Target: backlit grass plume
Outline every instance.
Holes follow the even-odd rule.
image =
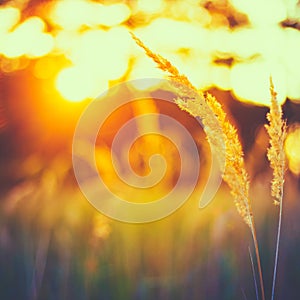
[[[223,166],[225,162],[225,152],[224,137],[219,121],[211,108],[207,105],[205,97],[202,92],[197,90],[195,86],[191,83],[185,75],[179,73],[178,69],[174,66],[166,59],[150,50],[143,42],[132,33],[131,34],[137,45],[144,49],[146,55],[152,59],[157,64],[158,68],[168,73],[169,77],[172,81],[177,93],[178,97],[175,101],[178,106],[182,109],[188,111],[191,115],[200,117],[205,127],[205,131],[207,134],[207,138],[213,153],[218,153],[217,158],[220,166]],[[214,106],[217,107],[221,105],[215,100]]]
[[[169,78],[190,88],[194,93],[187,89],[186,94],[182,95],[184,97],[175,99],[175,101],[180,108],[190,113],[191,115],[200,117],[206,129],[207,138],[212,150],[217,152],[220,161],[225,160],[225,172],[223,177],[231,189],[231,193],[233,194],[238,211],[246,223],[251,227],[252,217],[251,207],[249,199],[249,185],[248,176],[244,166],[243,151],[236,130],[226,119],[226,114],[222,108],[221,104],[214,97],[208,93],[203,93],[195,88],[185,75],[181,75],[176,67],[175,67],[166,59],[154,53],[139,39],[135,35],[131,33],[133,38],[139,46],[143,48],[145,52],[157,65],[160,69],[169,73]],[[221,142],[225,140],[225,149]]]
[[[187,86],[194,90],[196,90],[196,89],[190,82],[186,76],[179,73],[178,69],[174,66],[166,59],[159,55],[153,52],[137,37],[131,32],[131,35],[137,44],[139,46],[144,49],[145,52],[148,57],[152,58],[152,60],[156,63],[159,68],[160,69],[164,71],[169,73],[169,77],[174,80]]]
[[[274,267],[272,287],[272,294],[271,299],[273,300],[275,295],[275,289],[277,272],[279,249],[281,230],[282,219],[283,197],[284,174],[285,168],[285,163],[284,142],[286,135],[286,123],[282,117],[282,109],[277,100],[277,94],[274,89],[272,78],[270,78],[270,87],[271,101],[270,110],[267,115],[267,119],[269,123],[266,127],[269,136],[270,142],[270,147],[268,148],[267,155],[270,165],[273,170],[273,178],[271,188],[271,194],[274,198],[274,204],[279,206],[279,219],[278,223],[277,236]]]
[[[270,140],[270,147],[268,148],[267,155],[270,165],[273,170],[272,190],[271,193],[274,198],[274,204],[279,205],[282,200],[283,189],[284,179],[285,163],[284,142],[286,135],[286,122],[282,118],[282,110],[276,98],[277,94],[274,89],[274,87],[271,77],[270,80],[270,84],[271,102],[270,111],[267,115],[267,119],[270,123],[266,127]]]
[[[179,107],[194,116],[199,116],[203,122],[208,141],[212,152],[218,153],[218,158],[220,162],[225,161],[225,168],[223,178],[225,182],[229,185],[236,206],[239,213],[250,228],[253,238],[257,261],[258,270],[260,281],[262,300],[265,300],[261,266],[255,227],[249,195],[249,184],[248,175],[245,168],[242,147],[240,143],[236,129],[226,118],[226,114],[222,108],[221,104],[211,95],[197,90],[185,75],[180,74],[177,68],[173,66],[170,62],[161,56],[153,52],[139,39],[131,32],[132,37],[136,41],[137,45],[144,49],[146,55],[152,59],[160,69],[168,73],[171,80],[179,83],[179,96],[175,101]],[[187,86],[186,90],[182,85]],[[224,145],[223,141],[225,141],[225,150]]]
[[[257,259],[257,263],[261,290],[261,295],[263,300],[265,299],[262,272],[257,237],[249,194],[249,183],[248,174],[246,170],[243,156],[244,156],[241,144],[236,129],[226,118],[226,114],[221,105],[211,94],[207,93],[205,95],[206,102],[216,117],[222,130],[222,134],[224,135],[225,145],[225,168],[223,178],[230,188],[237,210],[245,222],[249,226],[252,235]],[[197,113],[202,108],[197,102],[197,99],[193,99],[188,101],[175,101],[179,106],[194,116],[201,115]],[[208,141],[214,138],[209,136],[211,132],[212,136],[216,133],[207,131],[206,130]]]
[[[226,150],[225,155],[225,171],[223,177],[224,181],[229,185],[232,194],[238,211],[248,226],[252,229],[253,224],[252,213],[251,205],[249,197],[249,184],[248,175],[245,168],[244,164],[243,153],[241,145],[235,127],[229,123],[226,119],[226,115],[221,106],[213,96],[207,93],[206,98],[207,103],[217,117],[220,125],[225,136],[225,146]]]

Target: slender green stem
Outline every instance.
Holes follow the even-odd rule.
[[[265,296],[263,278],[262,273],[261,262],[260,257],[258,244],[256,230],[255,228],[253,216],[251,216],[251,220],[252,226],[251,230],[253,239],[256,256],[257,265],[258,269],[259,278],[261,290],[261,299],[264,300],[265,300]]]
[[[283,206],[282,202],[283,202],[282,196],[281,197],[279,205],[279,217],[277,233],[276,249],[275,256],[274,269],[273,276],[272,291],[271,300],[274,300],[275,292],[276,280],[278,263],[279,251],[280,238],[281,234],[282,216]],[[284,195],[283,194],[283,190],[282,188],[281,195]]]

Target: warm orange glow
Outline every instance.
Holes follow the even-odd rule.
[[[29,62],[27,59],[23,58],[24,59],[18,58],[14,58],[16,59],[3,59],[0,63],[0,68],[4,73],[8,73],[16,71],[21,69],[26,68]]]
[[[56,58],[46,57],[42,57],[42,58],[38,60],[35,64],[33,72],[35,77],[39,79],[46,79],[53,78],[54,75],[57,70],[57,65],[55,59]]]
[[[300,173],[300,127],[299,125],[293,129],[288,135],[285,142],[285,150],[288,160],[289,168],[294,174],[299,175]]]
[[[282,237],[278,243],[279,259],[275,298],[298,299],[300,288],[295,282],[300,278],[300,226],[299,219],[300,175],[300,0],[0,0],[0,276],[1,280],[0,299],[45,299],[49,298],[146,299],[254,299],[259,261],[253,261],[252,270],[247,247],[251,243],[250,255],[259,258],[251,239],[256,234],[252,227],[250,201],[253,205],[260,252],[268,297],[271,293],[270,281],[273,277],[278,214],[283,212]],[[271,102],[270,74],[287,122],[287,135],[282,150],[286,155],[284,180],[283,211],[272,205],[272,177],[280,187],[274,153],[270,164],[265,153],[271,142],[265,127]],[[136,35],[146,46],[135,42],[130,33]],[[209,96],[208,92],[214,95],[224,110]],[[175,80],[173,85],[167,85],[168,75]],[[263,284],[256,287],[261,292]]]

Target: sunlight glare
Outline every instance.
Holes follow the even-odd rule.
[[[140,28],[136,31],[137,36],[142,37],[144,42],[151,48],[154,50],[160,49],[160,51],[175,51],[182,48],[202,49],[204,52],[206,47],[204,41],[208,41],[208,30],[187,22],[179,21],[174,20],[165,18],[158,18],[147,26]]]
[[[63,69],[58,75],[56,79],[56,86],[58,90],[64,98],[73,102],[78,102],[84,100],[88,98],[93,98],[97,96],[108,88],[108,81],[106,81],[102,78],[96,78],[90,70],[78,67],[68,67],[70,68]]]
[[[251,58],[255,56],[273,57],[277,59],[281,54],[284,50],[285,44],[280,42],[284,39],[284,30],[278,27],[270,28],[255,28],[239,29],[232,32],[230,36],[229,51],[241,58]],[[276,47],[273,46],[276,45]]]
[[[54,23],[58,25],[67,30],[75,30],[79,29],[84,25],[91,27],[94,27],[98,25],[102,25],[110,27],[117,25],[127,20],[130,16],[131,12],[129,8],[126,4],[121,3],[106,5],[89,1],[78,0],[74,1],[69,0],[67,1],[57,1],[51,13],[51,18]]]
[[[165,76],[164,72],[154,66],[152,61],[142,55],[136,58],[134,63],[134,67],[129,75],[129,80],[133,80],[143,78],[159,78],[164,80]],[[132,86],[138,90],[151,90],[157,87],[157,84],[153,84],[152,80],[147,81],[143,80],[144,81],[130,82],[131,87]]]
[[[57,1],[54,6],[50,14],[52,21],[56,24],[67,30],[77,29],[81,27],[82,24],[88,25],[89,23],[90,16],[93,11],[93,3],[89,1],[78,0],[74,1]]]
[[[60,52],[69,58],[69,55],[74,52],[74,48],[75,50],[80,44],[80,35],[78,32],[70,31],[59,31],[55,37],[55,48],[56,52]]]
[[[273,62],[268,62],[261,60],[253,62],[236,64],[232,69],[231,74],[231,84],[235,95],[239,100],[247,102],[251,102],[260,105],[270,105],[269,79],[270,75],[272,76],[276,92],[278,93],[277,98],[279,103],[281,104],[285,101],[286,97],[286,73],[284,67],[280,64]]]
[[[211,73],[211,80],[212,84],[219,88],[223,90],[229,90],[231,89],[231,85],[230,78],[231,70],[229,67],[225,66],[219,66],[213,65],[210,67]]]
[[[258,25],[272,25],[280,22],[286,18],[286,11],[285,4],[280,0],[263,0],[265,1],[258,0],[254,0],[250,1],[246,0],[230,0],[233,5],[237,10],[246,14],[253,24]]]
[[[118,25],[124,22],[130,17],[131,13],[131,11],[127,5],[123,3],[119,3],[115,4],[107,5],[102,6],[102,8],[94,11],[94,19],[98,20],[99,24],[110,27]]]
[[[6,35],[4,43],[1,50],[6,57],[11,58],[15,58],[24,55],[31,57],[37,57],[42,56],[48,54],[52,50],[53,46],[53,39],[51,35],[43,32],[45,25],[41,19],[37,17],[30,17],[22,23],[12,32]]]
[[[162,8],[163,3],[162,0],[151,0],[153,1],[145,0],[138,0],[137,6],[139,10],[140,10],[148,14],[151,14],[159,12]]]
[[[300,86],[299,82],[300,74],[300,58],[299,54],[300,44],[300,38],[299,31],[294,29],[288,28],[285,31],[286,37],[284,45],[285,46],[284,51],[284,63],[287,69],[288,76],[287,95],[290,99],[295,100],[300,100]]]
[[[197,3],[199,1],[194,1],[190,0],[188,1],[177,1],[172,4],[169,8],[171,12],[174,19],[185,21],[189,21],[189,22],[201,24],[202,26],[206,26],[210,24],[212,19],[210,14],[207,10]]]
[[[285,0],[285,4],[287,12],[287,14],[288,18],[293,19],[298,19],[300,16],[300,8],[299,1],[297,0]]]
[[[68,37],[68,34],[63,34],[59,36],[56,46],[64,47],[68,54],[68,58],[72,61],[73,67],[62,70],[57,78],[56,85],[61,94],[67,99],[74,101],[80,101],[90,97],[95,97],[102,91],[107,88],[109,80],[115,80],[123,76],[128,69],[131,41],[130,36],[125,28],[118,26],[106,31],[99,29],[91,29],[86,31],[81,34],[71,34],[72,39],[69,44],[64,41],[64,36]],[[76,83],[77,88],[74,88],[74,82],[79,82],[79,87]],[[122,43],[122,48],[118,47]]]
[[[74,49],[70,54],[70,58],[75,65],[84,66],[89,69],[93,70],[94,74],[98,75],[98,76],[107,80],[118,79],[125,73],[128,67],[130,37],[127,31],[124,28],[116,27],[108,31],[98,30],[90,30],[85,32],[81,37],[77,48]],[[120,43],[122,44],[122,48],[119,47]]]
[[[7,7],[5,8],[0,8],[0,21],[1,19],[0,28],[0,35],[7,32],[15,25],[19,22],[20,18],[20,13],[19,9],[11,7]]]
[[[299,175],[300,173],[300,127],[298,124],[298,126],[294,128],[295,129],[288,133],[285,143],[285,151],[287,156],[289,167],[289,168],[294,174]]]

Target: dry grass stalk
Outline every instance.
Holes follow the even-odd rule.
[[[277,94],[274,89],[272,78],[270,78],[270,84],[271,104],[269,113],[267,115],[267,119],[270,123],[266,127],[270,140],[270,147],[268,148],[267,155],[270,165],[273,170],[273,178],[271,188],[271,194],[274,198],[274,204],[279,206],[279,219],[278,224],[276,245],[274,266],[272,288],[271,300],[273,300],[275,296],[275,290],[277,271],[278,262],[282,220],[283,202],[283,191],[284,179],[285,163],[284,142],[286,135],[286,122],[282,118],[282,109],[277,100]]]
[[[180,74],[177,68],[172,65],[169,61],[161,56],[154,53],[138,38],[132,33],[131,34],[137,45],[144,49],[146,55],[152,59],[157,64],[158,68],[168,73],[178,96],[179,96],[175,101],[180,108],[188,112],[195,117],[199,116],[204,124],[208,141],[211,147],[211,151],[219,154],[218,157],[220,166],[224,166],[225,155],[223,155],[225,151],[224,136],[218,121],[215,115],[206,103],[203,93],[197,90],[195,86],[191,83],[185,75]]]
[[[265,299],[263,282],[257,238],[249,195],[249,184],[248,175],[245,168],[242,148],[235,127],[226,120],[226,114],[222,108],[221,104],[210,94],[204,94],[195,88],[185,75],[180,74],[177,68],[172,65],[168,60],[154,53],[139,39],[131,32],[132,37],[136,41],[137,45],[144,49],[145,53],[155,62],[160,69],[169,73],[169,78],[180,84],[179,87],[179,98],[174,100],[180,108],[190,113],[191,115],[200,117],[204,125],[207,138],[213,152],[218,153],[220,166],[225,159],[225,168],[223,178],[230,188],[238,211],[241,216],[250,228],[253,238],[256,255],[261,288],[262,300]],[[187,86],[186,90],[182,85]]]
[[[239,213],[242,217],[251,230],[253,225],[251,204],[249,197],[249,181],[247,172],[245,168],[242,146],[241,147],[236,128],[226,120],[226,115],[221,106],[213,96],[207,93],[206,99],[209,106],[216,116],[225,136],[225,146],[226,150],[225,155],[225,171],[223,177],[224,180],[229,186],[234,199],[235,204]]]
[[[182,94],[186,92],[183,96],[175,100],[179,107],[194,116],[199,116],[203,122],[207,136],[208,141],[213,151],[218,154],[220,166],[225,159],[225,170],[223,178],[230,187],[238,211],[246,223],[251,227],[252,217],[251,207],[249,199],[249,185],[248,176],[244,166],[243,152],[238,137],[236,130],[226,119],[226,115],[220,103],[210,94],[204,94],[196,89],[186,76],[179,73],[178,69],[172,65],[169,61],[153,52],[139,39],[132,33],[131,34],[134,40],[157,65],[162,70],[168,72],[171,79],[190,88],[185,91],[180,90]]]
[[[267,155],[270,165],[273,170],[273,178],[271,187],[272,191],[271,193],[274,198],[274,204],[279,205],[282,200],[283,186],[284,182],[285,160],[284,146],[284,142],[286,135],[286,122],[282,118],[282,110],[277,100],[277,94],[274,89],[272,78],[270,78],[270,84],[271,102],[270,111],[267,115],[267,120],[269,121],[269,125],[265,125],[270,139],[270,147],[268,148]]]
[[[224,135],[218,119],[213,112],[205,102],[205,97],[201,92],[197,97],[193,98],[188,97],[184,99],[180,98],[175,99],[175,103],[183,110],[188,112],[190,114],[195,117],[200,117],[204,126],[204,129],[206,133],[206,137],[210,145],[211,150],[219,162],[219,166],[223,169],[225,164],[225,137]],[[221,170],[222,172],[225,170]]]
[[[170,74],[170,78],[182,84],[187,86],[193,90],[197,90],[196,89],[190,82],[185,75],[181,75],[176,67],[175,67],[166,59],[159,55],[154,53],[137,37],[131,32],[131,35],[137,44],[139,46],[144,49],[145,52],[148,57],[152,58],[152,60],[156,63],[159,68],[160,69]]]

